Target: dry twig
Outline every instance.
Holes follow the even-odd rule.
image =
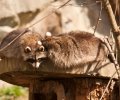
[[[107,85],[104,91],[103,92],[103,93],[100,99],[98,100],[102,100],[104,95],[108,89],[108,86],[109,88],[111,81],[112,83],[113,78],[117,71],[111,76],[110,80],[109,80]]]
[[[110,4],[109,0],[102,0],[103,2],[104,5],[105,3],[105,7],[107,12],[109,16],[110,22],[112,26],[114,32],[120,32],[119,28],[116,21],[114,14],[112,10],[112,8]]]
[[[7,48],[9,46],[21,36],[27,32],[28,30],[26,29],[28,29],[27,27],[24,31],[23,29],[23,32],[22,32],[10,42],[2,48],[1,47],[0,52]]]
[[[55,14],[55,11],[63,7],[71,1],[72,0],[69,0],[63,4],[55,10],[51,12],[42,18],[37,21],[31,25],[27,27],[26,26],[26,30],[25,30],[22,32],[9,43],[7,45],[0,49],[0,52],[7,48],[9,46],[21,36],[26,33],[27,30],[28,29],[33,26],[35,25],[46,18],[47,17],[53,14],[54,12]]]
[[[102,99],[104,95],[108,89],[108,88],[110,85],[111,81],[112,81],[115,74],[117,73],[118,75],[118,80],[120,76],[120,68],[118,63],[114,55],[114,52],[111,47],[109,41],[107,37],[104,39],[104,42],[106,46],[107,47],[112,59],[116,70],[114,74],[113,74],[108,82],[108,83],[104,91],[103,92],[103,93],[100,99],[98,100],[102,100]]]
[[[120,34],[120,30],[118,26],[113,12],[110,4],[109,0],[102,0],[105,5],[106,10],[110,20],[110,22],[112,26],[113,30],[113,34],[115,41],[115,42],[117,45],[117,53],[118,57],[117,55],[117,60],[114,59],[113,53],[111,53],[111,57],[113,58],[114,64],[115,65],[118,76],[118,78],[119,84],[120,85],[120,77],[119,78],[120,70],[120,66],[119,68],[120,62],[120,56],[119,58],[120,54],[120,41],[118,37]],[[120,86],[119,85],[119,91],[120,90]],[[105,91],[104,93],[102,95],[104,95]],[[100,97],[102,98],[104,96]],[[118,69],[116,68],[119,67]],[[111,78],[110,81],[112,78],[111,76]],[[109,81],[108,84],[109,86]],[[120,97],[120,92],[119,95]],[[103,99],[99,99],[101,100]]]
[[[101,17],[100,19],[101,15],[103,6],[102,7],[102,2],[100,1],[95,1],[99,3],[100,3],[100,9],[99,14],[96,25],[95,24],[95,28],[93,33],[95,36],[95,33],[99,24],[100,20],[101,22]]]
[[[110,47],[110,43],[107,36],[106,38],[105,36],[104,42],[106,46],[108,49],[108,50],[113,62],[116,69],[116,71],[118,75],[119,78],[120,76],[120,68],[118,63],[115,57],[114,50],[113,52],[111,45]]]

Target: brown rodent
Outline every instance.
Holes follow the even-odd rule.
[[[94,35],[87,32],[77,31],[79,32],[71,32],[64,34],[53,36],[46,36],[46,37],[42,42],[43,46],[45,47],[48,60],[52,61],[53,65],[54,65],[61,68],[68,68],[77,66],[94,62],[98,62],[104,60],[107,56],[107,50],[105,44],[98,38],[94,36]]]
[[[0,49],[4,48],[7,44],[8,46],[6,48],[0,52],[0,57],[2,58],[6,57],[7,58],[11,58],[20,59],[24,61],[26,61],[30,63],[35,67],[38,67],[39,65],[39,58],[42,58],[43,56],[43,59],[46,52],[44,52],[44,47],[42,45],[40,40],[42,40],[42,38],[40,34],[27,29],[18,29],[19,30],[15,30],[9,33],[2,41],[0,45]],[[25,33],[17,39],[10,45],[8,45],[13,39],[23,32],[25,30]]]
[[[77,31],[79,32],[71,32],[64,34],[57,35],[51,36],[41,37],[40,33],[32,32],[34,31],[27,30],[25,34],[24,34],[20,37],[4,50],[1,53],[0,51],[0,55],[3,59],[3,57],[10,58],[19,58],[32,64],[34,68],[35,67],[46,66],[47,64],[48,68],[51,64],[53,67],[64,68],[69,68],[79,66],[86,64],[88,64],[94,62],[98,62],[104,60],[107,56],[107,52],[105,44],[98,38],[91,34],[87,32]],[[21,33],[21,30],[15,30],[6,36],[3,40],[0,46],[1,49],[3,47],[7,44],[14,39],[17,35]]]

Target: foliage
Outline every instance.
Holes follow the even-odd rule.
[[[23,95],[27,94],[28,90],[27,92],[27,89],[19,86],[13,86],[9,87],[4,87],[0,89],[0,100],[16,100],[14,99],[20,96],[25,96]]]

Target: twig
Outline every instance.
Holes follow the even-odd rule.
[[[110,84],[113,78],[116,73],[118,74],[118,80],[120,76],[120,68],[118,63],[114,55],[114,53],[110,45],[109,41],[107,37],[105,37],[104,42],[109,51],[114,64],[116,70],[114,74],[113,74],[108,82],[108,83],[100,99],[98,100],[102,100],[102,99]]]
[[[22,32],[17,36],[10,42],[6,45],[0,49],[0,52],[7,48],[9,46],[21,36],[27,32],[28,31],[27,27],[24,31],[23,29],[23,32]]]
[[[120,66],[120,39],[119,38],[120,34],[120,30],[118,26],[113,12],[111,6],[109,2],[109,0],[102,0],[105,5],[106,10],[110,20],[111,26],[112,24],[113,31],[113,35],[114,37],[117,50],[117,61]],[[120,77],[118,78],[119,84],[119,100],[120,98]],[[119,70],[118,69],[118,71],[119,71]]]
[[[108,49],[110,55],[112,59],[117,72],[118,76],[119,78],[120,76],[120,68],[118,63],[115,57],[114,52],[111,47],[109,42],[108,37],[105,37],[104,42],[106,46]]]
[[[47,17],[53,14],[54,12],[55,14],[55,11],[63,7],[71,1],[72,0],[69,0],[56,9],[45,16],[37,21],[31,25],[26,28],[29,28],[35,25]]]
[[[113,35],[115,40],[117,51],[117,60],[120,66],[120,38],[119,40],[120,31],[119,26],[118,26],[113,12],[111,6],[109,2],[109,0],[103,0],[103,2],[105,5],[106,10],[109,17],[108,17],[110,20],[110,22],[112,26],[113,31]]]
[[[114,32],[119,32],[120,31],[118,26],[113,12],[110,4],[109,0],[103,0],[103,2],[105,5],[105,7],[109,16],[110,21]]]
[[[65,6],[69,6],[78,7],[83,6],[81,7],[86,6],[84,7],[94,6],[98,3],[102,1],[99,0],[94,3],[90,3],[89,5],[86,1],[81,3],[74,4],[70,3],[65,5]],[[54,6],[56,5],[52,5],[50,6],[56,7],[60,6],[58,5]]]
[[[117,70],[111,77],[107,84],[107,85],[104,91],[103,92],[103,93],[100,99],[98,100],[102,100],[102,99],[104,95],[108,89],[108,87],[109,87],[112,80],[114,76],[117,72]]]
[[[0,49],[0,52],[7,48],[9,46],[21,36],[26,33],[27,29],[28,29],[33,26],[35,25],[46,18],[47,17],[53,14],[54,12],[55,14],[55,10],[53,11],[47,15],[37,21],[31,25],[25,28],[26,29],[22,32],[10,42],[5,46],[4,47]],[[63,7],[72,0],[69,0],[56,9],[57,10]]]
[[[102,8],[102,2],[101,1],[97,1],[100,2],[100,6],[101,4],[99,14],[95,28],[93,33],[95,36],[95,33],[97,29],[98,25],[101,20],[100,18],[101,16],[103,6]]]

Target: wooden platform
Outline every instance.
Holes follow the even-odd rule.
[[[110,76],[116,70],[112,70],[114,69],[114,66],[110,67],[103,66],[103,68],[101,67],[98,68],[94,66],[90,67],[91,66],[85,67],[81,67],[79,73],[80,74],[73,74],[73,72],[77,70],[78,71],[77,69],[66,70],[66,72],[58,69],[50,69],[48,65],[48,68],[34,68],[27,63],[24,62],[18,59],[5,59],[0,61],[0,79],[13,84],[22,86],[29,87],[29,100],[91,100],[91,99],[95,100],[99,100],[109,80]],[[119,100],[119,91],[116,77],[114,77],[114,79],[109,88],[108,89],[107,94],[106,92],[103,100]],[[95,75],[90,73],[95,73],[96,76],[93,76]],[[99,73],[98,75],[97,77],[97,73]]]

